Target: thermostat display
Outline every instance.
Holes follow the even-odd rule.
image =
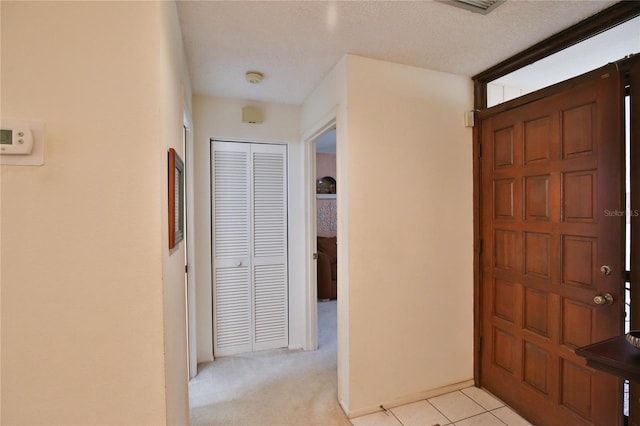
[[[33,146],[33,137],[30,129],[25,127],[20,127],[12,129],[0,129],[0,155],[27,155],[31,153]]]
[[[0,144],[3,145],[10,145],[14,142],[11,141],[13,140],[12,135],[13,132],[10,130],[6,130],[2,129],[1,131],[0,129]]]

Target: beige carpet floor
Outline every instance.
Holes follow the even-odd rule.
[[[199,365],[199,373],[189,384],[191,425],[216,425],[275,426],[294,425],[351,426],[337,400],[336,301],[318,303],[318,331],[319,349],[315,351],[299,351],[279,350],[259,352],[219,358],[214,362]]]

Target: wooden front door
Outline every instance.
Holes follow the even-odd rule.
[[[616,67],[610,66],[561,85],[563,90],[495,114],[488,110],[480,120],[481,164],[481,315],[480,383],[536,425],[615,425],[621,423],[621,384],[618,379],[587,367],[583,358],[574,354],[575,348],[621,334],[623,329],[624,223],[624,149],[622,133],[622,90]],[[614,298],[611,304],[602,296],[595,304],[594,296],[607,294]]]

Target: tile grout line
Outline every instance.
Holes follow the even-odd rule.
[[[387,411],[391,413],[391,415],[401,424],[399,425],[405,426],[404,424],[396,415],[392,410],[393,409],[388,409]]]
[[[490,411],[489,412],[500,421],[506,425],[509,426],[509,423],[505,422],[507,421],[504,421],[493,413],[493,411],[495,411],[499,410],[503,408],[508,408],[509,411],[517,415],[521,418],[524,419],[521,415],[520,417],[519,414],[514,412],[511,408],[505,405],[504,406],[496,408]]]
[[[496,419],[501,423],[507,426],[509,426],[508,424],[494,414],[495,413],[492,412],[509,406],[503,403],[503,405],[499,407],[493,409],[489,409],[485,407],[479,402],[474,399],[470,396],[460,390],[449,392],[452,393],[458,392],[462,394],[481,408],[484,412],[479,413],[463,418],[454,421],[447,416],[427,399],[422,399],[425,401],[433,408],[445,418],[450,422],[447,425],[455,426],[456,423],[462,421],[487,413]],[[387,409],[381,405],[380,408],[382,408],[385,414],[391,413],[391,414],[398,422],[401,426],[405,426],[398,416],[393,412],[393,408]]]
[[[481,390],[489,396],[496,400],[498,403],[502,404],[501,406],[490,409],[485,407],[478,401],[477,401],[470,396],[461,390],[461,392],[473,400],[479,405],[489,412],[490,411],[501,408],[507,406],[504,402],[484,388],[480,387],[481,388],[476,388]]]
[[[497,407],[492,410],[491,410],[487,408],[478,401],[477,401],[467,394],[461,390],[459,391],[486,411],[484,412],[490,414],[500,422],[508,426],[510,426],[508,424],[501,419],[496,416],[492,411],[500,409],[506,407],[503,402],[503,404],[501,407]],[[484,413],[482,413],[475,415],[477,416]],[[471,418],[476,416],[472,416],[467,418]],[[478,388],[482,390],[484,389],[480,388]],[[496,399],[495,396],[494,399]]]
[[[456,423],[470,419],[479,416],[483,414],[489,414],[496,419],[501,423],[507,426],[510,426],[501,419],[494,415],[491,411],[487,410],[483,411],[485,412],[480,413],[464,418],[457,420],[454,422],[450,420],[452,425],[456,426],[455,425]]]
[[[459,392],[463,394],[463,395],[483,409],[483,412],[464,418],[460,419],[455,422],[442,413],[451,423],[455,425],[455,423],[469,419],[483,414],[488,413],[498,420],[499,422],[508,426],[510,426],[495,415],[492,411],[507,407],[503,404],[501,407],[497,407],[492,410],[487,408],[478,401],[468,395],[462,390],[454,391],[455,392]]]
[[[499,418],[494,414],[490,411],[486,411],[490,414],[500,422],[506,425],[507,426],[509,426],[509,424],[504,421],[503,420]],[[502,408],[501,406],[500,408]]]
[[[465,394],[462,390],[454,391],[454,392],[458,392],[462,394],[467,398],[480,407],[483,411],[483,412],[472,415],[458,420],[454,421],[450,419],[445,415],[445,416],[448,420],[454,424],[460,421],[466,420],[479,415],[490,412],[486,408],[469,396]],[[501,421],[500,419],[497,420]]]
[[[479,416],[483,414],[488,413],[498,420],[501,423],[507,426],[509,426],[510,425],[495,415],[493,412],[502,408],[504,408],[507,406],[501,406],[503,407],[498,407],[492,410],[484,409],[486,408],[482,407],[485,411],[465,418],[463,418],[451,423],[453,425],[458,422],[466,420]]]
[[[427,399],[424,400],[431,406],[439,413],[445,418],[449,421],[449,423],[453,425],[456,422],[454,422],[447,416],[434,405]]]

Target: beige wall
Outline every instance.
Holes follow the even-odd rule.
[[[46,127],[45,165],[38,167],[1,166],[0,171],[1,186],[2,384],[2,424],[187,424],[184,303],[181,299],[180,249],[169,256],[167,245],[166,149],[170,146],[180,147],[183,103],[188,104],[188,81],[184,79],[174,3],[153,2],[1,2],[2,38],[1,114],[3,118],[42,120]]]
[[[337,104],[338,130],[338,189],[339,293],[339,390],[341,403],[349,415],[354,416],[378,409],[379,405],[416,399],[430,391],[467,381],[473,377],[472,167],[472,134],[463,124],[463,113],[472,107],[472,84],[468,78],[348,55],[320,86],[325,88],[324,94],[315,91],[302,108],[305,122],[312,128],[329,106]],[[340,88],[343,77],[346,82],[346,90]]]
[[[171,250],[168,249],[168,197],[166,189],[168,185],[168,176],[166,170],[167,152],[169,148],[174,148],[183,160],[186,160],[183,144],[183,126],[190,121],[191,111],[191,92],[190,81],[184,51],[175,2],[158,2],[161,6],[160,64],[158,69],[160,78],[160,115],[156,123],[160,130],[159,141],[162,149],[156,151],[161,181],[160,190],[162,213],[160,228],[162,232],[161,244],[163,259],[163,281],[164,331],[166,423],[172,425],[183,425],[188,423],[189,413],[188,386],[185,288],[185,244],[184,240]],[[193,142],[187,139],[186,144]],[[186,170],[189,175],[192,170]]]
[[[336,172],[336,154],[316,153],[316,177],[317,179],[322,177],[329,176],[333,177],[335,180]]]
[[[300,107],[280,104],[261,104],[260,108],[264,111],[264,122],[259,124],[242,123],[242,107],[249,103],[242,100],[194,96],[193,105],[194,116],[195,227],[198,231],[196,237],[197,327],[198,363],[213,360],[212,323],[211,237],[211,224],[210,139],[246,142],[278,143],[287,145],[289,184],[289,304],[290,326],[289,335],[290,347],[301,348],[304,344],[305,331],[304,310],[305,279],[304,262],[304,222],[305,218],[302,170],[304,157],[300,136]]]
[[[351,410],[375,407],[381,402],[472,379],[473,352],[472,185],[472,131],[464,127],[463,114],[472,107],[472,84],[468,78],[352,56],[347,67],[348,152],[349,240],[350,343],[351,353]]]

